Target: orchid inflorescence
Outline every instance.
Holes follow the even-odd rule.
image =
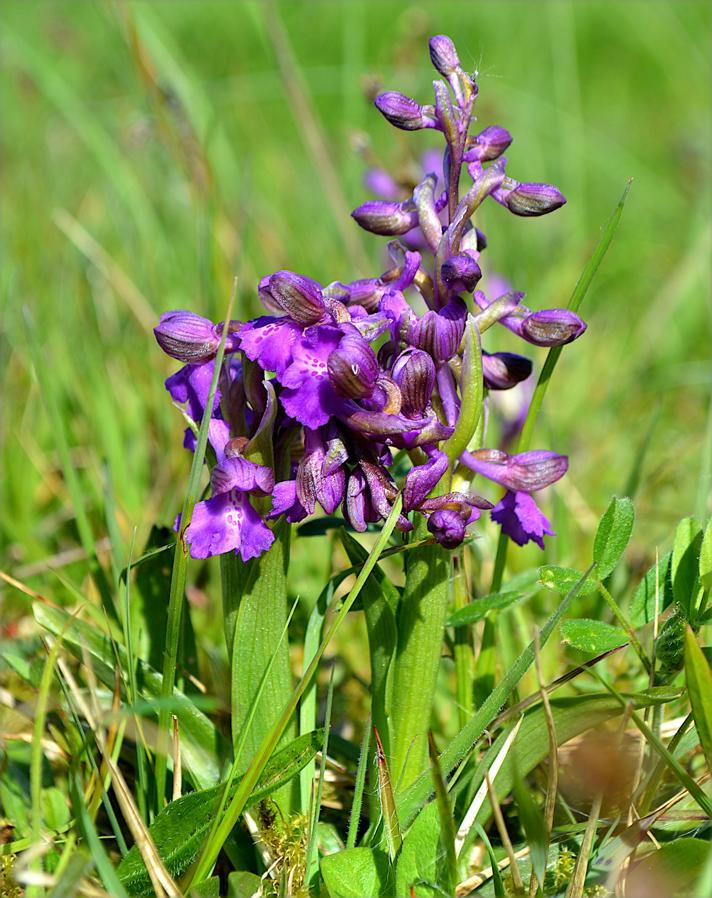
[[[366,231],[393,238],[388,244],[390,266],[379,277],[322,285],[303,275],[281,270],[260,280],[258,293],[268,313],[250,321],[214,323],[187,310],[164,313],[154,333],[162,349],[185,366],[165,382],[169,393],[196,426],[203,418],[221,337],[225,337],[225,353],[209,424],[209,441],[215,456],[210,497],[198,503],[183,537],[197,559],[235,550],[245,562],[267,550],[275,538],[267,522],[283,515],[293,524],[321,510],[330,515],[341,506],[345,520],[358,532],[388,517],[400,489],[404,505],[396,526],[402,531],[413,530],[413,514],[425,516],[430,534],[445,547],[456,548],[484,509],[520,546],[532,540],[543,548],[543,536],[554,532],[531,495],[564,476],[568,458],[543,449],[515,455],[471,445],[473,437],[484,442],[484,425],[469,435],[469,443],[454,460],[448,450],[459,421],[470,368],[463,363],[468,325],[479,336],[497,322],[531,345],[549,347],[565,345],[583,334],[586,324],[566,308],[532,312],[521,304],[524,294],[512,291],[487,297],[478,287],[486,239],[471,218],[488,196],[517,216],[540,216],[561,207],[566,198],[552,185],[517,181],[507,175],[505,153],[512,136],[500,126],[469,135],[478,85],[461,67],[453,42],[442,34],[429,40],[431,61],[444,80],[434,80],[434,104],[425,106],[398,92],[380,93],[374,104],[391,124],[403,130],[433,129],[442,133],[446,146],[440,172],[428,172],[407,198],[366,201],[352,215]],[[531,375],[530,360],[511,352],[481,353],[484,392],[511,389]],[[478,474],[507,490],[496,505],[470,492],[468,483]],[[195,428],[187,429],[184,446],[195,449]],[[418,314],[408,301],[419,298],[426,310]],[[453,489],[454,464],[463,489]],[[461,197],[460,181],[469,181]]]

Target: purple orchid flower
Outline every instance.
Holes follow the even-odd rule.
[[[554,535],[551,524],[541,511],[532,496],[528,492],[508,490],[500,501],[491,511],[491,518],[501,525],[503,532],[521,547],[530,541],[535,542],[543,551],[544,547],[543,535]]]

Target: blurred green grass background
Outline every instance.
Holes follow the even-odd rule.
[[[140,548],[154,522],[170,523],[179,506],[190,462],[180,446],[182,423],[161,385],[173,368],[154,343],[150,328],[162,310],[184,307],[220,319],[234,274],[239,277],[239,318],[255,312],[257,278],[285,266],[326,282],[374,275],[382,271],[382,240],[360,232],[347,215],[363,199],[364,148],[394,169],[410,164],[435,141],[431,135],[393,133],[369,103],[374,86],[397,87],[425,99],[430,89],[426,37],[444,31],[455,39],[465,66],[480,70],[479,121],[508,127],[515,139],[508,156],[514,177],[555,182],[570,199],[565,209],[543,220],[518,220],[491,203],[480,221],[490,240],[484,264],[509,278],[534,307],[564,305],[602,226],[631,176],[635,180],[618,234],[582,310],[590,331],[564,355],[548,397],[535,444],[570,454],[570,473],[557,492],[550,560],[587,565],[593,529],[611,494],[624,492],[632,474],[637,477],[635,551],[648,558],[668,543],[681,515],[709,511],[710,391],[712,380],[710,281],[710,7],[703,2],[391,2],[229,3],[225,2],[59,3],[6,0],[2,7],[3,233],[1,365],[3,412],[0,524],[4,567],[41,589],[47,558],[57,567],[79,546],[71,486],[61,468],[65,442],[78,481],[78,492],[95,539],[112,536],[116,559],[124,559],[135,527]],[[314,555],[301,561],[299,592],[315,590],[324,567]],[[45,376],[42,386],[32,371],[32,346]]]

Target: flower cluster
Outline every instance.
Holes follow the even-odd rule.
[[[340,506],[346,522],[359,532],[388,516],[401,489],[404,504],[396,526],[404,532],[413,529],[414,515],[422,515],[432,536],[446,548],[462,544],[467,528],[485,509],[519,545],[533,540],[543,548],[543,536],[553,531],[531,495],[564,476],[568,459],[549,450],[510,455],[501,450],[480,448],[486,434],[481,426],[457,459],[452,459],[448,442],[458,426],[468,371],[462,360],[468,321],[480,335],[497,323],[533,346],[557,347],[578,338],[587,326],[566,309],[531,310],[522,305],[523,294],[512,290],[488,297],[478,287],[486,238],[471,222],[478,207],[489,197],[517,216],[539,216],[561,207],[566,199],[551,185],[518,181],[507,175],[504,153],[513,138],[503,127],[490,127],[470,135],[477,84],[461,67],[453,43],[443,35],[430,40],[431,61],[443,79],[434,81],[434,105],[425,105],[392,90],[376,97],[375,106],[392,125],[403,130],[433,129],[444,135],[445,154],[407,197],[370,200],[353,211],[354,220],[367,231],[389,237],[387,269],[377,277],[323,285],[303,275],[281,270],[262,279],[257,290],[267,313],[247,322],[229,321],[217,325],[189,311],[165,313],[154,331],[162,350],[185,365],[165,383],[169,393],[196,426],[202,420],[214,371],[214,360],[225,328],[225,352],[208,432],[212,450],[211,497],[198,503],[184,537],[194,558],[235,551],[245,560],[260,555],[275,540],[269,523],[283,515],[293,524],[321,510],[332,515]],[[532,362],[517,353],[481,351],[485,394],[512,388],[531,376]],[[496,506],[470,491],[470,485],[476,474],[506,489]],[[184,446],[195,448],[194,428],[187,429]]]

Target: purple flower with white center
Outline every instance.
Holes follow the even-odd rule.
[[[500,524],[504,533],[518,545],[523,546],[531,540],[544,550],[544,535],[554,535],[551,524],[541,511],[533,498],[529,493],[521,491],[507,491],[503,497],[490,513],[493,520]]]
[[[268,549],[274,540],[273,534],[249,501],[249,494],[265,496],[274,489],[274,473],[268,468],[232,454],[229,442],[222,446],[216,445],[219,461],[211,474],[212,498],[196,503],[190,522],[183,535],[193,558],[205,558],[234,550],[245,561],[258,556]],[[180,529],[180,518],[176,522],[176,529]]]
[[[292,361],[282,373],[277,375],[279,381],[284,388],[281,394],[281,403],[287,414],[306,427],[315,430],[327,423],[330,417],[343,409],[343,401],[337,394],[329,377],[328,362],[329,356],[337,349],[342,338],[342,331],[334,326],[327,325],[309,328],[294,343],[291,348]]]

